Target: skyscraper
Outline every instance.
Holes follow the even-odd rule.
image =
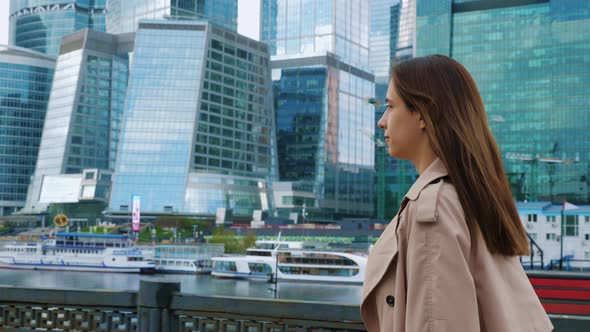
[[[405,173],[400,171],[402,167],[406,167],[407,163],[390,157],[387,151],[387,147],[384,143],[383,131],[377,127],[377,122],[381,117],[386,109],[385,102],[386,94],[390,80],[391,67],[394,61],[398,41],[400,10],[401,4],[399,0],[376,0],[371,2],[370,39],[370,65],[375,75],[375,138],[377,143],[375,153],[375,191],[376,211],[375,215],[380,219],[386,219],[391,217],[409,186],[403,181],[406,177],[401,176]]]
[[[269,44],[272,51],[271,55],[280,58],[285,58],[307,56],[321,56],[329,52],[337,55],[342,62],[366,70],[369,65],[369,5],[367,1],[356,0],[346,1],[291,0],[261,0],[261,39]]]
[[[58,58],[36,166],[29,191],[25,211],[29,213],[44,212],[50,203],[66,203],[77,202],[67,195],[80,189],[81,196],[75,198],[107,200],[110,187],[99,186],[92,189],[92,194],[86,197],[83,188],[75,188],[70,190],[66,184],[56,185],[62,180],[71,183],[72,174],[79,174],[80,180],[84,170],[96,169],[92,176],[104,172],[108,174],[113,171],[116,157],[128,76],[128,54],[133,48],[133,33],[118,36],[92,30],[86,29],[65,37]],[[60,197],[59,189],[65,190]]]
[[[82,29],[88,28],[100,31],[105,31],[106,11],[106,0],[10,0],[10,44],[31,49],[51,55],[57,56],[59,51],[62,37]]]
[[[397,30],[396,40],[396,45],[393,45],[390,55],[392,59],[397,62],[409,59],[415,56],[415,45],[416,23],[416,0],[400,0],[399,7],[394,9],[393,7],[392,18],[398,17],[399,26]]]
[[[483,98],[491,128],[499,144],[508,177],[516,200],[532,200],[589,202],[590,142],[588,92],[590,88],[590,54],[587,47],[590,43],[590,1],[531,0],[510,2],[437,0],[417,2],[416,54],[421,55],[437,53],[449,55],[465,65],[474,77]]]
[[[313,220],[330,220],[346,216],[369,216],[373,215],[374,131],[374,109],[367,101],[374,96],[374,75],[370,73],[368,53],[369,37],[369,7],[366,1],[335,1],[263,0],[261,4],[262,40],[269,43],[272,53],[273,84],[276,112],[280,183],[274,185],[275,193],[276,215],[290,217],[292,213],[298,213]]]
[[[16,211],[24,206],[28,184],[35,167],[41,135],[47,107],[55,63],[55,58],[41,53],[18,47],[0,46],[0,215],[6,215]]]
[[[370,46],[369,59],[370,67],[375,76],[376,84],[387,84],[389,77],[391,62],[390,52],[391,42],[398,39],[392,40],[391,36],[394,34],[397,36],[398,22],[395,23],[395,30],[391,30],[390,13],[392,6],[399,6],[399,0],[374,0],[370,2],[371,7],[370,34]]]
[[[130,211],[132,195],[140,196],[143,214],[163,214],[170,213],[214,215],[219,207],[232,209],[235,216],[252,216],[253,210],[266,210],[270,209],[269,183],[276,178],[276,147],[272,104],[268,46],[207,22],[170,20],[148,20],[139,22],[136,40],[119,153],[108,214],[110,218],[126,217]]]
[[[279,201],[277,205],[279,215],[287,217],[288,213],[306,204],[311,218],[320,219],[330,219],[345,216],[372,216],[373,209],[374,144],[372,138],[375,118],[373,107],[367,101],[367,97],[374,94],[374,75],[339,61],[333,54],[296,59],[278,60],[272,62],[275,99],[277,107],[277,133],[280,180],[293,183],[291,189],[275,195]],[[305,192],[314,194],[315,200],[305,199]],[[277,184],[281,188],[285,188],[285,184]]]
[[[107,17],[107,32],[112,33],[117,33],[136,32],[138,21],[142,19],[162,19],[166,18],[193,19],[204,19],[237,33],[237,19],[238,7],[237,0],[192,0],[188,1],[168,0],[109,0],[107,4],[107,9],[109,13]]]

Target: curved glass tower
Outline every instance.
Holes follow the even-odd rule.
[[[10,0],[10,44],[31,49],[51,55],[58,55],[62,37],[81,29],[88,28],[100,31],[105,31],[106,13],[106,0]]]
[[[107,8],[109,14],[107,18],[108,22],[108,32],[117,34],[131,32],[136,32],[139,19],[187,18],[192,19],[197,18],[206,20],[237,33],[237,21],[238,7],[237,0],[139,0],[109,0]]]
[[[40,53],[17,47],[0,46],[0,215],[7,215],[24,206],[29,179],[34,170],[49,96],[55,63],[55,59]]]

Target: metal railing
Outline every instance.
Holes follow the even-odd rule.
[[[61,290],[0,286],[0,330],[5,331],[92,331],[117,332],[136,331],[145,332],[174,331],[184,332],[193,331],[314,331],[365,331],[360,315],[358,305],[346,305],[316,302],[191,295],[179,293],[180,283],[156,279],[141,280],[139,291],[111,291]]]
[[[180,283],[158,279],[141,280],[139,291],[73,290],[66,290],[30,288],[21,288],[0,285],[0,331],[72,331],[121,332],[134,331],[145,332],[176,331],[180,332],[209,331],[287,332],[338,331],[365,331],[360,315],[358,305],[349,305],[315,302],[192,295],[179,293]],[[590,331],[590,316],[549,315],[557,331]]]
[[[527,262],[523,262],[522,257],[521,255],[520,260],[521,264],[526,267],[527,264],[529,264],[529,269],[533,270],[534,268],[535,270],[535,263],[539,263],[541,271],[542,270],[544,269],[544,255],[543,251],[533,238],[527,232],[527,236],[529,240],[529,242],[530,260]],[[536,261],[535,260],[535,248],[540,256],[540,260]]]

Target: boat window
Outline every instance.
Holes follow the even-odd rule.
[[[237,271],[236,265],[235,262],[231,261],[215,261],[217,262],[213,262],[213,267],[216,271],[233,272]]]
[[[279,266],[280,271],[285,274],[307,275],[324,276],[349,277],[354,276],[358,274],[359,270],[355,268],[351,269],[327,268],[302,267],[298,266]]]
[[[248,266],[251,272],[254,273],[258,273],[265,274],[272,273],[272,269],[269,264],[263,263],[248,263]]]

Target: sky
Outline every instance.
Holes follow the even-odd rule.
[[[259,39],[259,9],[260,1],[248,0],[238,0],[238,33],[257,40]],[[0,44],[8,44],[9,14],[9,0],[0,0]]]
[[[0,44],[8,44],[8,40],[9,14],[9,0],[0,0]]]

